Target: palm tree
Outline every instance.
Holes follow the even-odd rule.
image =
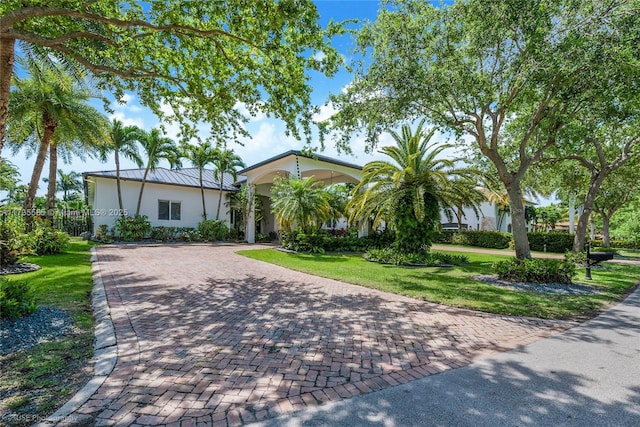
[[[235,227],[239,234],[238,237],[243,238],[246,232],[247,221],[253,209],[255,224],[259,224],[264,218],[263,211],[263,206],[261,198],[256,194],[255,185],[245,184],[240,187],[239,191],[234,192],[227,195],[228,200],[227,205],[231,211],[236,211],[236,216]]]
[[[76,83],[74,79],[61,68],[32,61],[25,64],[30,76],[26,78],[14,77],[14,89],[11,93],[11,107],[8,124],[8,136],[10,144],[17,150],[25,144],[38,153],[23,206],[25,213],[25,229],[31,230],[33,217],[28,213],[33,209],[36,192],[48,150],[50,167],[47,200],[47,207],[50,211],[55,205],[55,187],[57,168],[58,146],[63,146],[67,155],[78,150],[82,151],[90,147],[97,147],[106,140],[107,120],[99,111],[86,103],[91,96],[90,92]]]
[[[424,119],[413,134],[408,125],[402,126],[401,133],[390,132],[397,145],[384,147],[379,151],[390,157],[392,161],[374,161],[364,165],[362,180],[354,189],[352,198],[349,204],[351,222],[372,220],[376,229],[384,221],[396,230],[395,248],[402,252],[419,252],[431,246],[432,237],[440,216],[439,206],[447,206],[445,195],[451,177],[456,174],[453,168],[456,160],[442,159],[437,158],[449,145],[428,144],[436,129],[427,132],[423,129]]]
[[[124,126],[121,121],[114,119],[111,124],[109,135],[108,143],[103,145],[100,155],[100,160],[106,162],[110,153],[113,152],[116,169],[116,182],[120,216],[124,216],[124,206],[122,196],[120,170],[120,156],[133,161],[139,167],[143,166],[143,162],[138,151],[137,143],[142,139],[144,132],[136,126]]]
[[[66,173],[61,169],[58,169],[57,174],[58,177],[56,183],[56,192],[63,191],[63,200],[68,202],[69,196],[69,192],[78,192],[82,191],[82,177],[81,173],[73,171]],[[48,178],[44,178],[43,181],[48,183],[50,181]]]
[[[462,220],[464,216],[464,207],[470,207],[478,219],[480,215],[481,203],[486,201],[485,195],[477,185],[477,180],[471,175],[475,175],[476,170],[470,169],[471,174],[463,176],[458,179],[454,179],[450,180],[445,196],[446,203],[445,212],[450,221],[453,214],[455,215],[458,225],[458,232],[462,231]]]
[[[140,211],[144,188],[149,171],[154,171],[158,166],[160,161],[164,159],[168,161],[171,167],[177,167],[180,163],[180,154],[176,145],[171,139],[162,135],[159,129],[154,128],[149,132],[144,134],[140,140],[141,145],[146,154],[147,160],[139,194],[136,211],[136,216],[140,215]]]
[[[241,158],[231,150],[224,148],[216,148],[216,151],[213,162],[214,168],[214,177],[219,185],[219,196],[216,215],[216,220],[219,220],[220,209],[221,207],[224,182],[224,178],[225,174],[230,174],[235,182],[237,179],[237,168],[245,167],[245,165]]]
[[[187,144],[182,147],[182,155],[191,162],[194,167],[198,168],[199,174],[199,181],[201,193],[203,214],[203,218],[206,222],[207,218],[203,179],[203,172],[207,165],[213,163],[217,157],[218,151],[207,144],[194,145],[190,144]]]
[[[329,218],[331,214],[331,209],[326,191],[324,189],[324,183],[309,177],[302,179],[275,177],[271,191],[271,209],[282,229],[289,232],[296,226],[306,230],[314,225],[318,225]]]

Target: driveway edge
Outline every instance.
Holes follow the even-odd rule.
[[[81,422],[81,416],[71,414],[81,407],[95,393],[115,367],[117,360],[117,342],[104,287],[96,247],[91,247],[91,254],[93,287],[92,292],[92,305],[94,320],[94,328],[95,340],[93,357],[95,361],[94,375],[83,388],[78,391],[71,399],[51,415],[41,422],[35,425],[44,427],[55,425],[61,426],[66,425],[73,425]]]

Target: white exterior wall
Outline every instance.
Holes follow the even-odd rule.
[[[199,188],[177,186],[147,182],[144,189],[140,213],[147,216],[152,226],[195,227],[202,221],[202,208],[201,193]],[[91,177],[95,184],[94,202],[92,207],[93,211],[94,233],[101,224],[106,224],[111,229],[119,215],[119,206],[115,179]],[[123,204],[129,216],[134,216],[136,209],[141,182],[122,180],[121,184]],[[181,203],[181,220],[158,220],[158,200],[167,200]],[[205,200],[208,219],[215,219],[219,195],[218,190],[205,189]],[[228,208],[224,205],[228,191],[224,191],[222,199],[222,205],[220,211],[220,219],[229,222]]]
[[[498,231],[507,232],[511,223],[511,217],[509,213],[505,214],[502,220],[500,230],[497,230],[498,216],[497,208],[494,204],[487,202],[482,202],[478,211],[478,217],[472,208],[466,206],[463,210],[463,214],[462,223],[468,225],[470,230]],[[457,217],[453,214],[450,222],[444,210],[441,210],[440,220],[443,224],[451,222],[457,225]]]

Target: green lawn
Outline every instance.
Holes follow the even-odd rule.
[[[39,345],[31,349],[0,357],[0,410],[7,425],[31,425],[33,421],[49,415],[62,405],[80,388],[85,385],[88,379],[93,373],[87,361],[93,356],[93,324],[91,306],[92,277],[91,272],[90,251],[92,244],[74,239],[63,254],[33,257],[22,260],[43,266],[41,270],[30,273],[7,276],[9,280],[27,282],[31,286],[38,304],[55,306],[68,312],[74,320],[74,332],[60,339]]]
[[[291,269],[384,291],[447,305],[501,314],[528,316],[553,319],[567,319],[591,314],[605,305],[621,299],[640,279],[640,267],[612,265],[607,270],[593,269],[591,285],[599,287],[602,293],[597,295],[581,296],[564,296],[512,290],[481,283],[470,279],[475,275],[492,273],[491,264],[508,256],[469,253],[465,253],[471,264],[460,267],[406,267],[382,265],[365,261],[360,255],[344,254],[315,255],[286,253],[272,249],[238,251],[243,256],[279,265]],[[574,281],[584,283],[584,270],[580,269]],[[460,255],[461,251],[450,253]]]

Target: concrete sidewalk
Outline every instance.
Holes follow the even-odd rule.
[[[640,288],[634,293],[621,303],[594,319],[563,333],[464,367],[370,394],[314,408],[252,425],[260,426],[470,426],[640,426]]]

